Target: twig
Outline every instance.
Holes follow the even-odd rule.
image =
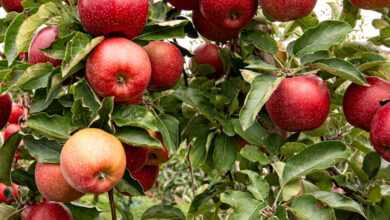
[[[110,205],[111,211],[112,220],[116,220],[117,219],[116,216],[116,208],[114,198],[114,193],[113,189],[108,192],[108,193]]]

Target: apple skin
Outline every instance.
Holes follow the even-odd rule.
[[[3,8],[8,12],[14,11],[17,12],[21,12],[23,11],[22,0],[1,0],[0,3]]]
[[[142,186],[143,187],[144,191],[148,191],[153,187],[157,180],[159,173],[159,166],[144,166],[143,168],[137,171],[131,173],[133,178],[137,180]]]
[[[281,21],[283,22],[295,20],[306,16],[310,14],[313,10],[318,0],[287,0],[289,1],[283,0],[260,0],[260,4],[264,14],[268,16],[277,21]]]
[[[12,100],[10,95],[8,94],[2,94],[4,95],[0,95],[0,129],[2,129],[7,123],[11,114],[12,108]]]
[[[240,32],[240,30],[230,30],[224,29],[221,27],[213,24],[206,19],[199,10],[194,10],[193,13],[192,17],[194,25],[198,32],[204,37],[210,40],[220,42],[224,42],[238,37]]]
[[[129,1],[119,0],[78,0],[78,10],[81,22],[86,31],[96,36],[100,35],[109,36],[125,36],[131,40],[142,32],[147,21],[149,5],[147,0],[133,0]]]
[[[367,77],[367,79],[369,86],[362,86],[355,84],[350,85],[345,94],[343,104],[344,113],[348,122],[352,125],[359,128],[369,131],[371,126],[371,121],[376,111],[381,107],[380,102],[385,100],[390,99],[390,83],[381,79],[377,77]]]
[[[287,78],[282,81],[279,86],[274,92],[269,100],[266,104],[266,108],[269,115],[272,120],[277,126],[286,131],[293,132],[312,130],[321,126],[326,120],[330,110],[330,93],[326,83],[319,76],[309,74],[311,75],[307,75]]]
[[[370,136],[371,142],[377,152],[386,160],[390,162],[390,104],[386,104],[386,105],[382,107],[378,110],[373,118],[371,126]]]
[[[133,98],[136,97],[141,97],[148,86],[151,78],[151,64],[147,52],[140,46],[125,38],[110,38],[105,40],[97,46],[88,58],[86,66],[86,77],[89,83],[96,93],[103,97],[114,96],[116,102],[135,104],[139,103],[139,98]]]
[[[25,111],[24,107],[21,105],[14,103],[13,103],[11,112],[10,116],[8,120],[9,123],[14,124],[18,124],[23,117],[24,117]]]
[[[149,86],[150,89],[155,90],[160,90],[169,89],[175,86],[180,79],[184,68],[184,60],[183,56],[178,48],[173,44],[161,41],[152,41],[146,46],[144,48],[148,54],[150,59],[152,69],[151,80]]]
[[[169,160],[169,153],[167,149],[165,147],[161,149],[157,149],[145,147],[136,147],[128,145],[126,145],[125,148],[127,169],[131,172],[139,171],[141,169],[145,166],[157,166],[166,162]]]
[[[66,181],[63,176],[61,172],[60,165],[58,164],[51,164],[37,163],[35,169],[35,180],[37,187],[39,191],[47,200],[51,201],[62,202],[67,203],[79,199],[84,193],[79,192],[70,186]]]
[[[46,63],[50,63],[54,66],[58,66],[61,64],[61,60],[54,59],[47,56],[40,50],[48,48],[53,44],[53,42],[57,40],[59,35],[59,30],[57,26],[48,26],[39,31],[33,38],[28,51],[28,60],[29,64]]]
[[[217,76],[213,78],[218,78],[224,75],[224,65],[222,60],[220,56],[220,49],[217,45],[210,43],[205,43],[197,48],[194,52],[194,57],[193,55],[192,61],[197,63],[198,64],[205,64],[209,65],[214,68],[215,72],[215,76]]]
[[[73,220],[73,217],[71,213],[68,208],[61,203],[55,202],[44,202],[44,203],[28,206],[24,209],[21,215],[22,216],[22,220],[55,220]]]
[[[256,0],[204,0],[200,0],[200,10],[204,17],[215,25],[220,27],[224,29],[233,30],[241,29],[247,25],[252,19],[255,15],[258,7],[258,1]]]
[[[77,132],[67,140],[61,152],[60,159],[60,163],[61,171],[66,181],[75,189],[80,192],[98,194],[107,192],[113,188],[123,177],[126,167],[126,157],[123,145],[121,143],[116,137],[100,129],[87,128]]]
[[[15,198],[19,195],[19,186],[15,184],[12,184],[11,187],[8,186],[3,183],[0,183],[0,203],[3,202],[9,204],[13,202]],[[6,192],[4,191],[9,190],[11,193],[12,197],[7,197]]]
[[[4,141],[6,141],[12,136],[20,131],[21,129],[20,125],[16,124],[8,124],[5,129],[4,128],[3,135]]]
[[[197,8],[198,6],[198,0],[169,0],[167,1],[177,9],[180,10],[193,10]]]
[[[380,9],[388,7],[390,7],[390,0],[351,0],[352,5],[353,5],[356,7],[364,9]]]

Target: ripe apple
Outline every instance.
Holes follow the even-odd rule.
[[[240,30],[231,30],[225,29],[220,26],[215,25],[205,18],[199,10],[194,10],[193,13],[192,17],[195,27],[200,34],[204,37],[210,40],[215,41],[222,42],[226,41],[231,40],[238,37]]]
[[[356,7],[364,9],[378,9],[390,7],[390,0],[351,0],[351,3]]]
[[[225,29],[232,30],[242,29],[244,27],[250,22],[255,15],[258,7],[258,0],[200,0],[200,10],[204,17],[215,25]]]
[[[309,15],[313,10],[318,0],[296,0],[292,1],[280,0],[260,0],[260,4],[264,14],[270,17],[275,20],[284,22],[298,19]]]
[[[16,197],[17,197],[19,193],[19,189],[18,185],[14,184],[11,185],[11,187],[8,186],[3,183],[0,183],[0,203],[3,202],[9,204],[14,201]]]
[[[354,126],[365,130],[369,132],[371,125],[371,121],[376,111],[381,107],[380,102],[385,100],[390,99],[390,82],[381,79],[377,77],[368,77],[367,79],[369,86],[360,86],[356,84],[352,84],[347,90],[344,97],[343,105],[344,113],[348,122]]]
[[[176,9],[181,10],[192,10],[197,8],[198,6],[198,0],[168,0],[169,3],[173,5]]]
[[[54,66],[58,66],[61,64],[61,60],[54,59],[49,57],[43,53],[42,49],[45,49],[50,47],[53,43],[53,42],[57,40],[59,34],[59,30],[57,26],[48,26],[39,31],[33,38],[28,51],[28,60],[29,64],[46,63],[50,63]]]
[[[141,169],[145,166],[157,166],[169,160],[169,153],[167,149],[165,147],[161,149],[158,149],[146,147],[137,147],[126,145],[125,148],[127,169],[131,172],[137,171]]]
[[[5,129],[4,128],[3,135],[4,141],[6,141],[12,136],[20,131],[21,129],[20,125],[16,124],[8,124]]]
[[[132,104],[138,103],[140,98],[136,99],[135,97],[141,97],[149,84],[151,76],[151,64],[147,52],[142,47],[131,41],[125,38],[110,38],[105,40],[97,46],[88,58],[86,66],[86,77],[89,83],[96,93],[103,97],[114,96],[116,102],[122,102]]]
[[[84,193],[79,192],[70,186],[66,181],[63,176],[61,172],[60,165],[58,164],[51,164],[37,163],[35,169],[35,180],[37,187],[39,191],[47,200],[51,201],[64,202],[64,203],[73,201],[79,199]]]
[[[25,111],[23,106],[15,103],[12,106],[12,108],[10,116],[8,120],[9,123],[14,124],[18,124],[20,121],[24,116]]]
[[[23,211],[21,215],[22,215],[22,220],[73,220],[73,217],[71,213],[68,208],[61,203],[55,202],[44,202],[44,203],[32,205],[33,206],[27,206]]]
[[[2,94],[4,95],[0,95],[0,129],[2,129],[7,123],[9,119],[12,109],[12,100],[10,95],[8,94]]]
[[[210,65],[214,70],[215,73],[214,78],[218,78],[224,75],[224,65],[220,55],[220,49],[217,45],[210,43],[205,43],[197,48],[194,53],[193,59],[191,60],[197,64],[199,64]]]
[[[159,166],[144,166],[143,168],[137,171],[131,173],[133,178],[137,180],[142,186],[145,192],[151,189],[154,185],[155,184],[159,174]]]
[[[330,108],[330,93],[326,83],[319,76],[309,74],[311,75],[307,75],[287,78],[282,81],[279,86],[274,92],[269,100],[266,104],[266,108],[273,122],[282,129],[290,132],[294,132],[311,130],[319,127],[324,123],[327,118]]]
[[[150,59],[152,69],[151,80],[149,86],[150,89],[155,90],[160,90],[172,88],[178,81],[181,77],[184,67],[184,60],[183,56],[178,48],[173,44],[161,41],[152,41],[146,46],[144,48],[148,54]]]
[[[2,7],[8,12],[14,11],[17,12],[21,12],[23,11],[22,0],[1,0],[0,2]]]
[[[126,167],[126,155],[122,144],[116,137],[100,129],[87,128],[77,132],[67,140],[61,152],[60,159],[60,165],[62,173],[69,184],[78,191],[86,193],[93,193],[97,194],[107,192],[113,188],[123,177]]]
[[[386,104],[386,105],[382,107],[378,110],[373,118],[371,126],[370,138],[373,145],[376,151],[386,160],[390,162],[390,104]]]
[[[117,0],[78,0],[78,10],[81,22],[86,31],[94,35],[115,36],[125,36],[131,40],[142,32],[147,21],[148,15],[148,0],[133,0],[129,1]]]

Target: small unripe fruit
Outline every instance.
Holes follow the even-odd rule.
[[[20,125],[16,124],[8,124],[5,129],[4,128],[3,135],[4,141],[6,141],[10,138],[15,134],[19,132],[21,129]]]
[[[25,111],[23,106],[14,103],[12,106],[12,108],[10,116],[8,120],[9,123],[14,124],[18,124],[20,121],[24,116]]]

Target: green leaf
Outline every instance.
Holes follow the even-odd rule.
[[[17,88],[21,88],[27,90],[33,90],[41,88],[44,88],[48,86],[49,78],[53,70],[53,66],[51,64],[43,63],[39,63],[41,64],[36,64],[31,66],[25,70],[23,74],[16,82],[16,83],[11,86],[10,89]]]
[[[17,134],[13,135],[12,135],[4,145],[0,147],[0,165],[1,163],[0,170],[0,182],[5,184],[7,185],[11,185],[11,170],[14,157],[17,147],[18,147],[21,140],[21,135]]]
[[[311,194],[312,195],[318,200],[335,209],[338,209],[357,213],[361,215],[366,218],[363,209],[361,205],[355,201],[349,198],[339,194],[333,192],[319,191],[318,191]]]
[[[92,123],[91,127],[96,127],[101,128],[104,130],[112,131],[114,130],[113,127],[112,120],[111,120],[114,109],[114,97],[105,97],[102,102],[101,106],[99,109],[97,113],[97,116]]]
[[[257,31],[254,31],[250,32],[246,32],[242,33],[242,36],[240,40],[252,45],[258,49],[269,53],[274,54],[278,51],[278,47],[276,42],[268,33]]]
[[[225,172],[231,169],[233,165],[236,158],[236,143],[232,137],[229,137],[225,135],[218,135],[215,139],[215,146],[212,157],[213,157],[213,164],[215,168],[223,172]]]
[[[122,179],[115,187],[115,189],[122,193],[122,194],[130,196],[140,196],[144,195],[144,191],[142,186],[138,181],[133,178],[128,170],[127,169]]]
[[[356,22],[359,20],[360,16],[360,12],[359,8],[353,6],[349,0],[343,0],[343,10],[340,17],[340,20],[344,21],[350,24],[352,28],[356,26]]]
[[[144,32],[134,39],[138,40],[147,41],[159,40],[163,40],[173,38],[181,38],[185,37],[185,32],[184,27],[190,22],[187,20],[172,20],[170,21],[166,21],[156,24],[152,24],[146,25]]]
[[[161,133],[164,144],[170,151],[174,152],[177,150],[179,143],[179,121],[174,117],[170,115],[164,114],[160,115],[155,115],[155,116],[157,120],[159,131]]]
[[[230,215],[228,219],[231,220],[256,220],[260,219],[260,210],[266,207],[266,203],[261,202],[254,199],[251,194],[247,192],[235,191],[227,191],[221,195],[221,200],[222,202],[230,205],[234,210],[234,212]]]
[[[69,208],[69,209],[71,212],[74,219],[75,220],[77,220],[98,219],[100,211],[95,207],[93,206],[87,206],[83,204],[74,203],[74,202],[70,204],[65,205]]]
[[[194,217],[207,211],[208,206],[209,202],[210,204],[213,197],[214,198],[227,189],[227,185],[224,183],[219,183],[212,185],[206,190],[200,194],[195,196],[195,197],[192,201],[188,212],[188,216],[190,217]]]
[[[41,49],[44,53],[46,56],[59,60],[64,60],[66,51],[66,48],[69,41],[73,38],[75,33],[73,32],[69,34],[68,34],[65,36],[60,38],[53,42],[49,48]]]
[[[375,152],[369,152],[365,157],[363,163],[363,168],[362,168],[366,174],[367,174],[370,179],[375,177],[378,173],[380,168],[381,168],[381,157]]]
[[[324,21],[315,27],[308,30],[295,42],[293,49],[293,53],[299,56],[312,53],[319,51],[328,50],[331,46],[336,45],[342,43],[348,34],[352,31],[352,27],[348,24],[344,22],[338,21]]]
[[[240,117],[239,115],[241,125],[244,131],[251,127],[255,123],[257,115],[276,89],[283,78],[277,78],[270,75],[262,75],[255,77],[251,84],[251,88],[247,96],[243,107],[240,112]]]
[[[5,203],[0,203],[0,219],[9,220],[16,220],[20,219],[20,217],[17,209],[9,205],[3,204]]]
[[[259,146],[263,144],[265,139],[268,137],[268,133],[266,129],[261,126],[258,122],[256,122],[250,127],[246,130],[244,131],[241,126],[240,121],[237,119],[233,119],[232,122],[234,127],[234,131],[241,137],[246,141],[254,145]]]
[[[287,160],[284,168],[282,180],[283,184],[285,184],[294,179],[305,175],[317,170],[325,169],[334,165],[341,159],[347,159],[350,153],[346,147],[344,143],[336,141],[328,141],[315,144],[307,148],[298,154],[294,156]]]
[[[60,10],[57,5],[53,2],[49,2],[40,6],[37,12],[31,16],[26,19],[20,27],[17,35],[15,40],[17,51],[17,53],[24,51],[27,51],[34,34],[37,29],[43,24],[50,19],[58,15],[60,15]]]
[[[249,178],[251,183],[247,188],[249,192],[251,192],[254,197],[258,200],[260,201],[267,202],[270,190],[270,187],[267,181],[262,177],[258,174],[253,171],[249,170],[245,170],[240,172],[246,174]]]
[[[349,80],[355,83],[360,85],[364,85],[366,84],[366,80],[363,73],[358,69],[355,67],[350,63],[341,59],[336,58],[332,58],[330,59],[322,60],[316,61],[316,62],[313,66],[322,70],[329,73],[344,79]]]
[[[260,71],[274,72],[278,70],[278,68],[273,65],[269,64],[265,62],[260,59],[256,58],[251,58],[253,59],[249,59],[245,60],[245,64],[246,63],[249,65],[244,68],[255,71]]]
[[[74,73],[73,69],[77,67],[82,60],[86,58],[89,53],[101,42],[104,40],[104,37],[98,37],[91,39],[92,38],[88,35],[84,33],[80,32],[76,32],[72,39],[69,41],[66,47],[64,60],[63,60],[61,68],[62,72],[62,78],[66,79],[67,78],[69,77],[71,73]]]
[[[155,205],[146,210],[143,214],[141,219],[143,220],[154,219],[159,219],[164,220],[162,219],[171,220],[185,220],[186,218],[182,211],[178,208],[172,206],[166,205]]]
[[[224,118],[222,114],[218,111],[217,110],[210,100],[211,98],[204,92],[199,89],[191,88],[178,88],[174,93],[175,96],[182,101],[191,106],[195,108],[203,115],[207,118],[212,121],[217,121],[222,123],[224,122]]]
[[[334,219],[334,214],[332,209],[324,207],[312,196],[308,195],[304,195],[304,196],[298,198],[293,201],[291,205],[291,210],[298,219],[303,220],[330,220]]]
[[[61,144],[55,141],[51,141],[45,138],[37,139],[30,135],[23,137],[23,141],[26,148],[33,157],[40,163],[59,163],[62,146]]]
[[[25,18],[24,14],[18,14],[11,23],[8,27],[5,34],[4,45],[4,53],[6,57],[8,62],[8,66],[11,66],[15,60],[18,56],[19,55],[18,50],[15,39],[23,22]]]
[[[112,118],[116,125],[120,127],[129,126],[137,127],[147,129],[147,130],[158,131],[158,123],[156,118],[152,112],[148,110],[145,106],[135,105],[120,105],[115,107],[114,112],[112,116]]]
[[[267,156],[264,152],[262,152],[258,146],[248,145],[247,145],[243,148],[242,148],[240,152],[241,156],[248,160],[252,162],[257,162],[262,165],[267,165],[271,163],[270,159]]]
[[[67,140],[72,132],[78,129],[72,123],[71,117],[67,115],[65,116],[53,115],[51,116],[46,113],[38,113],[30,116],[27,122],[27,126],[36,132],[50,139],[54,139]]]
[[[96,114],[98,110],[101,106],[100,100],[90,87],[86,81],[87,80],[81,80],[71,86],[70,91],[73,95],[74,96],[74,100],[81,100],[82,106],[88,108],[92,113]]]
[[[148,132],[143,129],[138,128],[134,127],[122,127],[120,128],[119,128],[115,135],[122,142],[129,145],[134,146],[146,147],[155,148],[162,148],[162,144],[159,140],[155,138],[150,136]]]

